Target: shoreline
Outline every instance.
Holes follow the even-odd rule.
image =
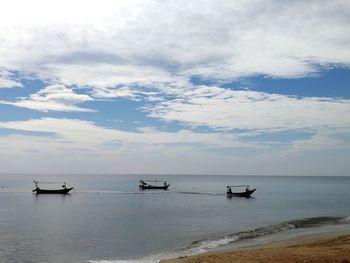
[[[350,263],[350,229],[331,232],[308,234],[286,238],[285,239],[272,241],[262,245],[252,246],[233,247],[215,250],[195,255],[161,260],[160,263],[198,263],[202,262],[211,263],[242,262],[246,263],[267,262],[283,262],[287,263],[298,262],[306,262],[310,263],[327,262]]]

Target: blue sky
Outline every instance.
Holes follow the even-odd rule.
[[[102,4],[97,1],[53,1],[49,4],[42,0],[26,1],[4,1],[0,14],[0,163],[4,173],[32,172],[45,173],[140,173],[319,175],[349,175],[350,141],[350,36],[350,4],[345,1],[295,1],[289,5],[279,1],[192,1],[106,1]]]

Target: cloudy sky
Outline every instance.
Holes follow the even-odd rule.
[[[350,175],[350,1],[265,1],[195,0],[191,1],[91,0],[77,1],[3,0],[0,11],[0,166],[3,173],[37,172],[42,173],[171,173],[210,174],[336,175]]]

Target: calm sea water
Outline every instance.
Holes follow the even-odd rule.
[[[163,176],[117,175],[54,175],[46,176],[24,175],[2,175],[0,185],[4,186],[0,191],[0,262],[98,262],[105,260],[116,262],[132,261],[155,262],[162,257],[197,252],[245,238],[252,238],[286,230],[311,225],[326,225],[345,224],[350,217],[350,177],[222,176],[167,175]],[[33,179],[49,181],[65,181],[76,188],[70,195],[36,195],[31,193]],[[253,198],[225,198],[226,184],[249,184],[257,189]],[[171,185],[169,191],[138,191],[138,179],[155,179],[166,179]]]

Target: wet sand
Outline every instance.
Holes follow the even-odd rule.
[[[335,233],[333,234],[306,236],[279,242],[272,243],[267,246],[258,248],[250,248],[238,250],[232,250],[212,252],[199,255],[166,260],[161,261],[161,263],[227,263],[231,262],[240,263],[258,263],[273,262],[290,263],[294,262],[303,263],[331,263],[335,262],[340,263],[350,263],[350,233]]]

